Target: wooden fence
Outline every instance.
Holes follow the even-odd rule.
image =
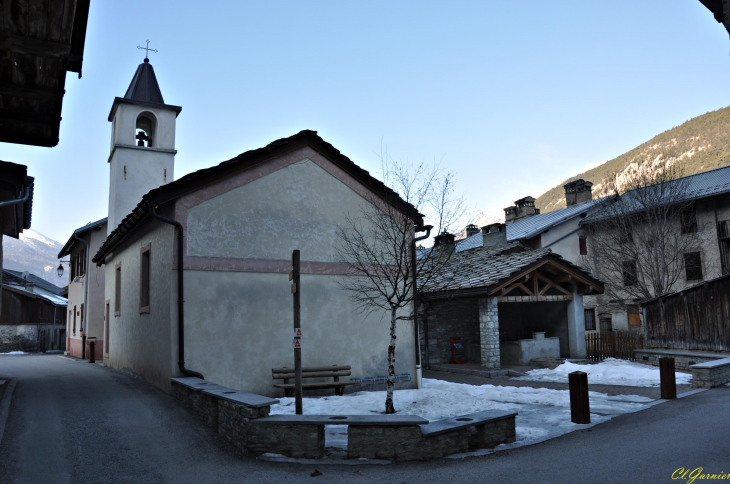
[[[730,351],[730,274],[694,286],[677,293],[656,299],[645,304],[645,323],[647,339],[647,348],[666,348],[682,350],[694,350],[723,352]]]
[[[590,360],[599,361],[609,358],[616,358],[621,359],[634,360],[634,350],[644,348],[644,338],[643,334],[639,334],[627,332],[602,332],[600,333],[590,333],[586,334],[586,344],[587,356]]]

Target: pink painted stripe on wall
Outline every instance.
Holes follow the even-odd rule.
[[[290,260],[273,260],[226,258],[218,258],[186,256],[184,262],[186,270],[233,272],[274,273],[286,274],[292,269]],[[301,261],[301,272],[305,274],[330,275],[347,275],[352,273],[346,264],[327,262]]]

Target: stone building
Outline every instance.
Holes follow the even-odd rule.
[[[548,249],[531,249],[518,241],[491,245],[491,234],[486,231],[483,237],[485,245],[455,252],[439,277],[422,287],[421,328],[422,358],[427,366],[452,362],[451,339],[457,337],[465,348],[467,361],[480,364],[485,370],[498,370],[504,365],[526,365],[533,358],[581,358],[586,356],[583,295],[602,293],[603,284],[581,268],[565,260]]]
[[[288,277],[293,249],[301,250],[302,359],[305,366],[351,364],[353,378],[386,375],[389,320],[384,313],[361,314],[338,284],[343,277],[353,277],[339,261],[335,248],[338,226],[376,200],[386,200],[412,220],[417,228],[424,224],[418,211],[312,131],[304,131],[173,181],[175,119],[181,108],[165,104],[150,63],[141,64],[124,98],[115,98],[111,115],[113,138],[110,166],[109,235],[92,259],[105,273],[105,365],[130,369],[165,391],[170,391],[170,377],[201,374],[208,380],[230,387],[269,396],[281,394],[273,387],[271,368],[293,365],[292,299]],[[397,373],[416,374],[415,336],[412,327],[403,324],[398,332]],[[403,386],[415,386],[415,378]]]

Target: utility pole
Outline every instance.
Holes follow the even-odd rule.
[[[293,315],[294,337],[293,343],[294,349],[294,358],[295,386],[294,390],[296,414],[300,416],[303,412],[302,405],[302,386],[301,337],[300,298],[300,250],[294,250],[292,254],[292,270],[290,274],[290,279],[292,282],[291,291],[293,295]]]

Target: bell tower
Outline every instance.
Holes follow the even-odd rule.
[[[112,134],[109,161],[110,167],[110,182],[107,231],[109,235],[125,217],[130,214],[146,193],[155,188],[173,181],[175,149],[175,129],[176,119],[182,108],[177,106],[165,104],[152,66],[146,56],[144,61],[137,69],[124,97],[115,97],[108,119],[112,124]]]

